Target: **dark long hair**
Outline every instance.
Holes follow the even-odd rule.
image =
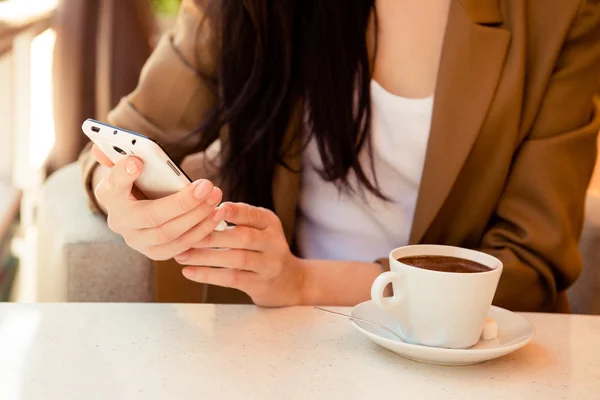
[[[284,137],[288,123],[299,101],[303,99],[307,113],[307,133],[316,139],[323,164],[320,174],[325,180],[334,182],[342,189],[349,189],[347,174],[353,171],[362,187],[383,198],[375,178],[369,179],[359,160],[359,152],[366,145],[371,156],[368,133],[371,119],[370,94],[370,62],[367,48],[366,33],[374,6],[374,0],[217,0],[213,0],[213,15],[220,38],[220,48],[218,64],[218,80],[220,104],[203,128],[201,148],[205,148],[218,137],[220,128],[228,124],[228,142],[223,144],[224,161],[221,167],[221,174],[232,199],[272,209],[272,179],[277,164],[289,168],[284,162],[284,153],[289,150],[284,144]]]

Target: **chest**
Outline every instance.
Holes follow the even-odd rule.
[[[385,253],[391,248],[408,243],[425,157],[433,106],[433,96],[422,99],[411,99],[395,96],[384,89],[375,81],[371,81],[372,111],[370,153],[365,147],[358,157],[370,182],[377,182],[378,186],[387,199],[381,199],[363,188],[352,171],[348,173],[349,190],[339,190],[337,183],[326,181],[319,174],[323,167],[316,141],[311,140],[303,153],[303,163],[299,200],[298,249],[304,257],[327,259],[346,259],[369,261]],[[323,246],[324,242],[334,246]]]
[[[388,35],[381,19],[375,61],[374,78],[393,94],[405,97],[424,98],[435,92],[435,102],[412,228],[410,243],[436,240],[446,243],[476,243],[489,222],[510,171],[515,154],[531,126],[537,112],[551,67],[546,59],[560,49],[560,37],[553,39],[544,36],[543,40],[527,34],[525,27],[527,19],[523,7],[506,7],[502,21],[500,12],[476,13],[466,9],[463,1],[452,1],[445,28],[438,27],[443,48],[438,49],[437,57],[432,50],[421,57],[412,57],[396,62],[381,62],[390,57],[397,57],[401,49],[410,49],[411,44],[396,43],[403,35]],[[282,219],[288,236],[293,236],[296,214],[297,196],[290,196],[290,190],[300,183],[300,174],[284,172],[274,177],[276,207],[287,217]],[[302,171],[300,144],[299,140],[293,157],[288,157],[289,164]],[[407,70],[420,75],[420,85],[412,86],[411,79],[404,79]],[[302,123],[293,124],[289,132],[300,137],[303,130]],[[530,57],[532,48],[540,57]],[[400,86],[393,86],[388,82],[396,82]],[[298,121],[302,121],[302,114],[298,113]],[[428,69],[428,74],[424,73],[419,69]],[[384,10],[380,4],[378,14]],[[417,35],[414,40],[424,39]]]
[[[406,0],[378,0],[376,4],[376,17],[373,22],[372,32],[376,46],[374,73],[374,77],[382,86],[395,95],[411,98],[422,98],[432,95],[435,89],[437,77],[449,10],[450,0],[424,0],[420,1]]]

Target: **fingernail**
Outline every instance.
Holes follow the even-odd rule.
[[[139,169],[135,160],[130,159],[130,160],[127,161],[125,167],[126,171],[128,174],[133,176],[134,175],[138,172]]]
[[[221,197],[221,194],[219,189],[215,187],[207,200],[207,204],[211,206],[216,205],[219,201]]]
[[[206,198],[209,194],[209,182],[206,180],[202,180],[197,186],[194,190],[194,195],[197,199],[201,200]]]
[[[223,211],[223,216],[222,218],[226,220],[231,217],[231,213],[230,209],[231,208],[226,206],[226,203],[224,203],[219,206]]]
[[[218,208],[213,211],[213,213],[212,220],[215,222],[219,222],[224,219],[224,211],[222,208]]]
[[[188,269],[186,268],[182,270],[182,274],[188,279],[192,279],[195,275],[195,271],[194,273],[193,269]]]

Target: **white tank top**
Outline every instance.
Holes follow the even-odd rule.
[[[300,191],[297,242],[300,255],[304,258],[317,259],[362,261],[369,262],[387,256],[390,250],[408,244],[423,169],[433,110],[433,96],[422,99],[410,99],[397,96],[388,92],[373,79],[371,83],[372,109],[371,141],[373,148],[374,166],[380,189],[391,201],[380,200],[369,192],[357,190],[355,194],[339,191],[334,182],[325,182],[317,171],[322,165],[316,142],[312,140],[304,152]],[[364,148],[359,157],[366,175],[371,176],[368,154]],[[351,171],[348,177],[352,188],[358,189],[357,179]]]

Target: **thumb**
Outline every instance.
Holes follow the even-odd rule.
[[[106,177],[108,181],[111,194],[121,198],[121,196],[129,196],[132,190],[134,182],[139,178],[143,170],[143,163],[137,157],[127,157],[117,163],[114,167],[110,169]]]

